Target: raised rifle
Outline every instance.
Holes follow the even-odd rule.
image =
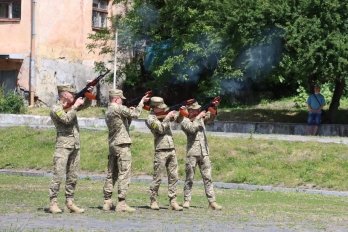
[[[142,96],[131,99],[127,101],[125,105],[128,107],[134,106],[138,104],[138,103],[142,98],[145,94],[148,98],[149,97],[153,96],[153,94],[152,90],[148,90],[150,91],[144,92],[146,93]],[[148,111],[150,110],[150,100],[146,102],[144,102],[144,104],[143,109],[144,109]]]
[[[173,111],[177,111],[182,115],[186,117],[188,116],[187,111],[182,109],[183,106],[188,106],[192,104],[197,101],[194,99],[188,99],[190,100],[186,100],[172,106],[171,105],[167,111],[159,112],[161,113],[156,113],[157,118],[162,119],[170,112]]]
[[[210,101],[210,102],[206,104],[202,107],[201,108],[201,112],[204,111],[208,111],[212,113],[213,115],[217,115],[217,107],[221,101],[221,97],[219,96],[215,97]]]
[[[76,94],[75,95],[74,100],[75,98],[74,103],[78,98],[82,97],[85,97],[90,100],[95,100],[96,98],[96,96],[92,93],[89,90],[90,87],[93,87],[97,85],[101,79],[105,77],[111,70],[107,69],[108,70],[104,73],[100,75],[91,81],[92,82],[87,83],[85,87],[80,91]],[[74,104],[73,102],[72,104]]]

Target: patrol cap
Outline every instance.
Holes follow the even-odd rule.
[[[69,92],[74,94],[76,93],[76,89],[73,85],[69,84],[60,84],[62,85],[57,85],[57,87],[58,93],[62,92],[66,92],[64,91]]]
[[[316,88],[320,88],[320,86],[317,82],[316,84],[314,84],[315,89]]]
[[[190,105],[186,107],[188,108],[186,109],[190,109],[197,110],[201,108],[201,104],[200,106],[198,102],[195,102]]]
[[[163,98],[154,96],[155,97],[151,97],[150,102],[150,106],[153,107],[154,107],[166,110],[168,109],[168,107],[164,102]]]
[[[123,91],[119,89],[110,89],[109,92],[109,97],[115,97],[117,96],[123,98],[121,99],[126,99],[123,95]]]

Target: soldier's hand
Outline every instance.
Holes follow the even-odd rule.
[[[144,102],[142,103],[147,102],[150,100],[150,97],[147,95],[146,95],[142,97],[141,102]]]
[[[165,118],[169,120],[173,119],[176,113],[176,111],[170,111],[166,116]]]
[[[203,111],[199,113],[197,117],[198,118],[204,118],[206,115],[206,113],[207,112]]]
[[[87,90],[90,92],[92,92],[94,87],[95,86],[89,86]],[[87,80],[87,84],[93,81],[91,80]]]
[[[80,105],[84,104],[84,99],[81,97],[77,99],[74,104],[75,107],[79,107]]]

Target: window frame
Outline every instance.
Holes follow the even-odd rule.
[[[101,30],[107,28],[108,24],[107,22],[108,18],[108,10],[109,0],[93,0],[92,3],[92,29],[95,30]],[[95,16],[94,18],[95,13],[97,15],[98,25],[95,24],[94,20]],[[106,2],[106,7],[104,8],[101,7],[101,2],[104,1]],[[105,26],[101,25],[102,23],[102,16],[106,17],[105,18]],[[95,5],[95,1],[97,1],[97,7],[93,6]]]
[[[0,0],[0,4],[3,5],[7,5],[7,17],[1,17],[0,15],[0,22],[8,22],[19,21],[21,20],[22,6],[22,0]],[[13,17],[14,11],[14,3],[19,4],[19,17]]]

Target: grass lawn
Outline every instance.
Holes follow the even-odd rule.
[[[133,221],[127,225],[129,230],[136,223],[144,224],[148,226],[155,221],[159,230],[164,230],[174,224],[183,228],[192,228],[203,230],[212,224],[218,225],[219,231],[234,228],[258,228],[263,231],[270,228],[277,229],[289,229],[297,231],[335,231],[348,227],[348,199],[343,197],[324,196],[299,193],[281,193],[257,191],[252,192],[237,190],[228,190],[216,189],[218,202],[224,206],[223,210],[218,212],[207,210],[207,202],[202,185],[194,186],[193,191],[192,205],[191,209],[180,212],[168,211],[167,188],[166,184],[161,185],[159,198],[161,211],[153,211],[148,208],[149,200],[147,192],[149,185],[142,183],[131,183],[127,200],[130,205],[138,209],[134,214],[107,213],[101,210],[103,199],[102,191],[103,181],[81,180],[77,184],[76,199],[77,204],[85,208],[87,212],[77,219],[90,221],[97,220],[104,222],[103,225],[128,219]],[[20,217],[30,215],[40,223],[44,221],[52,221],[56,224],[61,218],[65,221],[76,220],[77,216],[66,213],[52,217],[44,211],[48,208],[48,186],[51,179],[44,177],[26,177],[0,174],[0,219],[6,215],[10,217]],[[18,227],[24,222],[20,220],[16,225],[11,225],[11,229],[6,231],[23,231],[25,226]],[[64,193],[62,189],[58,199],[59,205],[64,206]],[[182,186],[178,185],[178,201],[182,202]],[[4,221],[0,228],[4,228],[9,223]]]
[[[293,187],[312,187],[326,189],[348,191],[348,150],[346,145],[314,142],[295,142],[266,140],[251,138],[231,138],[208,136],[212,164],[213,180],[226,182]],[[55,141],[55,129],[33,129],[25,127],[13,127],[11,128],[0,128],[0,169],[34,169],[48,171],[52,169],[52,159]],[[102,173],[106,172],[108,150],[107,137],[107,131],[99,131],[81,130],[81,167],[83,171]],[[151,175],[153,170],[153,136],[149,133],[131,132],[133,143],[131,147],[133,159],[132,168],[133,176],[142,174]],[[174,137],[179,165],[179,179],[184,179],[186,139],[183,133],[175,133]],[[200,175],[197,170],[196,179],[200,179]]]

